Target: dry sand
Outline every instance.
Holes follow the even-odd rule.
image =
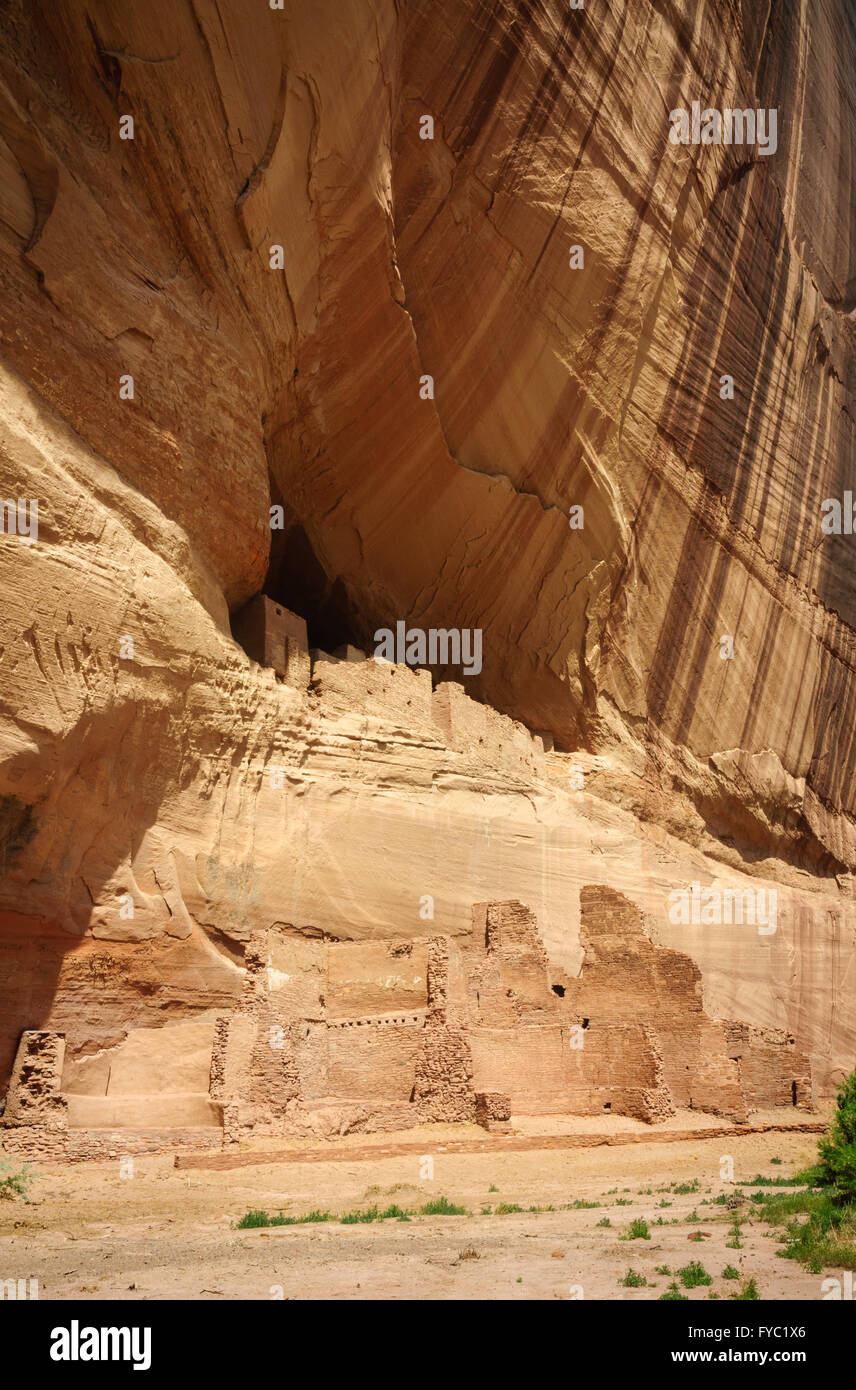
[[[0,1278],[38,1278],[41,1299],[456,1299],[658,1299],[673,1278],[655,1273],[657,1265],[676,1269],[698,1259],[715,1278],[711,1289],[727,1299],[739,1285],[720,1276],[727,1264],[756,1279],[762,1299],[819,1299],[823,1277],[779,1257],[778,1233],[760,1221],[749,1201],[741,1209],[743,1249],[725,1247],[735,1212],[706,1201],[735,1188],[720,1176],[723,1157],[731,1156],[736,1180],[789,1175],[815,1157],[815,1136],[783,1132],[568,1150],[443,1154],[439,1145],[471,1131],[433,1126],[398,1136],[376,1136],[379,1144],[420,1142],[435,1166],[433,1179],[421,1178],[422,1155],[410,1151],[387,1157],[349,1160],[348,1149],[365,1150],[367,1136],[353,1136],[331,1147],[331,1160],[253,1165],[224,1172],[177,1169],[172,1154],[137,1157],[133,1177],[121,1177],[118,1161],[68,1166],[38,1165],[31,1201],[0,1203]],[[357,1225],[321,1224],[238,1231],[233,1224],[252,1207],[298,1215],[317,1208],[339,1214],[376,1205],[414,1208],[441,1195],[473,1214]],[[591,1122],[539,1119],[514,1125],[520,1135],[592,1131]],[[557,1206],[577,1200],[601,1203],[598,1208],[483,1216],[484,1205]],[[634,1217],[646,1218],[652,1238],[621,1241],[619,1237]],[[648,1278],[647,1287],[626,1289],[618,1281],[629,1267]],[[700,1189],[690,1194],[646,1190],[696,1180]],[[699,1125],[699,1115],[681,1115],[672,1126]],[[710,1287],[688,1290],[690,1299],[707,1299]]]

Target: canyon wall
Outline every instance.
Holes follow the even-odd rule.
[[[253,940],[273,928],[295,941],[467,937],[472,902],[518,899],[534,911],[552,968],[579,977],[581,887],[611,884],[639,907],[650,939],[695,961],[708,1016],[794,1034],[823,1091],[856,1060],[856,838],[853,536],[821,530],[823,499],[844,497],[856,464],[856,18],[845,0],[565,5],[564,0],[285,0],[280,10],[261,0],[9,0],[0,13],[0,498],[38,500],[38,538],[0,534],[0,1090],[6,1085],[22,1030],[63,1032],[68,1068],[142,1031],[204,1022],[242,1006]],[[483,669],[419,671],[330,656],[343,642],[371,653],[376,628],[480,628]],[[251,660],[236,639],[245,602],[261,591],[307,620],[315,659],[292,684]],[[777,149],[671,143],[669,112],[692,105],[776,109]],[[778,891],[777,927],[676,919],[670,894],[692,886]]]

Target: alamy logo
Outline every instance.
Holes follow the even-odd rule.
[[[669,921],[675,925],[757,925],[758,935],[773,935],[777,928],[777,889],[731,889],[721,890],[709,887],[702,889],[700,882],[692,882],[689,889],[676,889],[669,893]]]
[[[10,499],[0,502],[0,531],[8,535],[18,535],[21,544],[34,545],[38,538],[38,499],[18,499]]]
[[[821,528],[824,534],[849,535],[856,533],[856,506],[854,506],[853,491],[845,490],[843,494],[843,503],[836,498],[825,498],[820,506],[823,517]]]
[[[4,1280],[0,1278],[0,1299],[21,1301],[30,1300],[38,1300],[39,1296],[38,1287],[38,1280],[34,1278],[26,1279],[20,1278],[16,1280],[10,1278]]]
[[[854,1295],[854,1272],[850,1270],[843,1270],[841,1279],[830,1277],[824,1279],[821,1286],[821,1300],[840,1300],[853,1301]]]
[[[405,622],[397,621],[395,634],[387,628],[377,630],[374,635],[375,646],[374,657],[376,662],[404,664],[412,666],[437,666],[462,665],[464,675],[478,675],[482,668],[482,629],[408,629]]]
[[[151,1365],[151,1328],[144,1328],[80,1326],[77,1319],[71,1321],[70,1327],[56,1327],[52,1330],[50,1356],[55,1361],[132,1361],[134,1370],[148,1370]]]
[[[765,156],[775,154],[777,147],[777,109],[738,109],[724,108],[722,112],[711,108],[702,109],[700,101],[693,101],[689,112],[682,107],[669,112],[671,127],[669,139],[672,144],[713,145],[757,145],[758,154]]]

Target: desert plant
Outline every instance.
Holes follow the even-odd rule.
[[[30,1187],[36,1175],[31,1169],[31,1165],[27,1163],[17,1166],[11,1159],[0,1161],[0,1199],[4,1198],[28,1200]]]
[[[756,1301],[760,1299],[760,1295],[754,1278],[748,1278],[743,1280],[740,1290],[731,1295],[732,1300],[752,1301]]]
[[[856,1070],[843,1081],[837,1096],[837,1108],[827,1133],[820,1138],[818,1145],[817,1181],[821,1186],[832,1188],[835,1201],[845,1206],[856,1204]]]
[[[650,1239],[650,1232],[647,1222],[641,1218],[635,1218],[627,1229],[619,1238],[626,1241],[637,1239]]]
[[[419,1209],[421,1214],[426,1216],[439,1215],[468,1215],[465,1207],[452,1204],[444,1196],[432,1200],[425,1204]]]
[[[690,1288],[712,1284],[713,1280],[711,1275],[706,1271],[701,1263],[697,1261],[693,1261],[676,1272],[685,1288]]]

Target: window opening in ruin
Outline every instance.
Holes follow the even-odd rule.
[[[589,1022],[590,1022],[589,1018],[583,1018],[582,1023],[582,1028],[586,1030],[589,1026]]]
[[[564,997],[565,993],[565,989],[563,986],[556,984],[552,985],[552,990],[558,997]]]
[[[611,1109],[611,1102],[606,1102],[603,1107],[605,1111],[610,1111]]]
[[[792,1101],[792,1105],[795,1106],[797,1105],[797,1084],[795,1080],[794,1080],[791,1087]]]

